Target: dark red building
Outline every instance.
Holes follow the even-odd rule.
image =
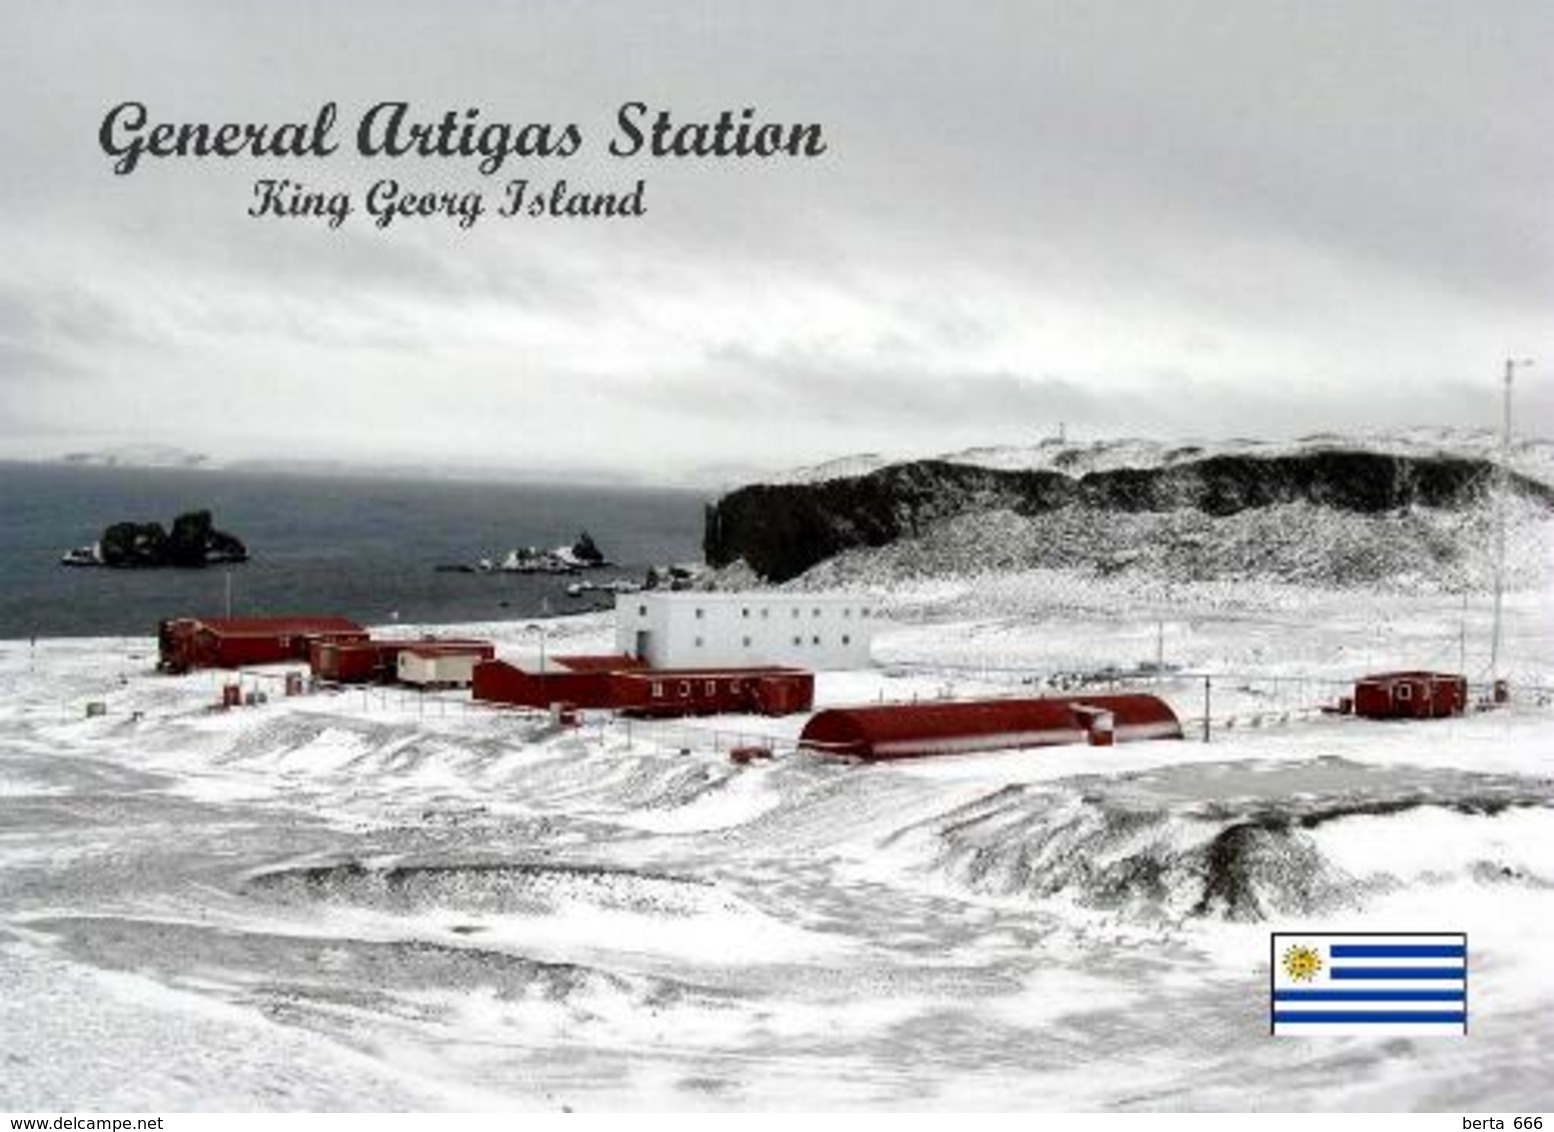
[[[833,709],[817,713],[803,729],[798,745],[805,749],[873,761],[1091,742],[1097,745],[1148,739],[1182,738],[1182,728],[1174,712],[1163,700],[1148,694],[1103,695],[886,705]]]
[[[731,669],[641,669],[610,674],[611,694],[617,707],[626,714],[644,717],[731,714],[787,715],[810,710],[813,706],[814,675],[806,670],[779,667]]]
[[[181,618],[165,620],[159,624],[159,669],[176,674],[199,668],[232,668],[253,665],[309,660],[310,645],[319,641],[366,641],[369,633],[359,625],[341,616],[293,616],[249,618]]]
[[[345,640],[323,639],[311,641],[307,659],[313,675],[322,680],[340,683],[392,683],[401,678],[399,656],[406,651],[424,657],[451,655],[470,655],[487,660],[495,655],[495,646],[489,641],[471,639],[426,637],[417,639],[373,640]]]
[[[739,669],[645,669],[635,662],[618,670],[606,664],[583,663],[577,671],[560,658],[544,672],[529,671],[501,661],[489,661],[476,666],[472,691],[476,700],[539,708],[561,703],[580,708],[613,709],[630,715],[663,717],[739,713],[781,715],[808,710],[813,705],[814,675],[803,670],[775,667]]]
[[[410,642],[390,642],[366,640],[314,640],[309,646],[309,666],[313,675],[322,680],[340,683],[387,683],[395,680],[398,651]]]
[[[1448,717],[1463,714],[1467,704],[1467,682],[1464,676],[1421,671],[1405,671],[1365,676],[1355,683],[1353,707],[1357,716],[1374,719],[1420,719]]]

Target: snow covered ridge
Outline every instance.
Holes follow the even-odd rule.
[[[1302,763],[1250,763],[1217,767],[1164,767],[1129,776],[1090,775],[1040,789],[1014,785],[900,831],[888,841],[905,858],[917,857],[930,870],[981,892],[1073,900],[1077,905],[1143,920],[1200,917],[1256,921],[1281,916],[1315,916],[1362,908],[1369,900],[1409,884],[1547,884],[1549,879],[1507,862],[1480,842],[1464,853],[1457,844],[1432,852],[1427,831],[1459,826],[1476,836],[1501,815],[1534,829],[1546,825],[1554,794],[1546,780],[1416,767],[1401,772],[1330,757]],[[1366,840],[1420,829],[1412,851],[1398,860],[1383,858]]]
[[[1242,454],[1182,449],[1169,461],[1072,473],[1049,469],[1002,469],[941,460],[896,464],[857,476],[806,484],[752,485],[727,494],[708,511],[704,545],[709,564],[723,568],[743,559],[764,580],[786,582],[843,553],[964,534],[964,553],[950,553],[942,565],[956,572],[975,569],[991,555],[1002,565],[1065,566],[1107,571],[1150,563],[1162,546],[1192,551],[1174,556],[1183,576],[1259,575],[1265,565],[1274,576],[1338,584],[1417,574],[1428,579],[1480,550],[1499,468],[1486,458],[1442,453],[1419,455],[1315,444],[1293,452],[1249,444]],[[1554,512],[1554,489],[1547,480],[1513,471],[1509,479],[1517,512],[1537,528]],[[1014,544],[1025,558],[1009,561],[1010,544],[989,541],[972,517],[1014,515],[1032,526]],[[1303,553],[1295,534],[1331,551],[1327,561],[1300,567],[1287,560]]]
[[[69,465],[92,467],[175,468],[213,468],[220,465],[209,456],[172,445],[145,443],[120,445],[94,450],[85,450],[69,452],[60,457],[60,462]]]
[[[1132,580],[1132,590],[1215,582],[1238,586],[1264,582],[1305,587],[1370,587],[1480,594],[1489,592],[1494,570],[1494,517],[1489,505],[1457,510],[1422,508],[1376,515],[1343,512],[1305,502],[1244,511],[1221,519],[1187,509],[1156,513],[1115,513],[1074,506],[1032,516],[1001,509],[959,515],[930,524],[919,533],[882,546],[852,548],[809,569],[796,584],[818,589],[888,586],[925,578],[968,579],[1035,571],[1065,571],[1077,578]],[[1549,565],[1553,527],[1547,507],[1520,499],[1509,510],[1507,583],[1517,591],[1538,585]]]
[[[1223,455],[1284,456],[1331,449],[1359,450],[1388,455],[1418,457],[1450,456],[1489,460],[1499,457],[1500,437],[1492,430],[1418,426],[1410,429],[1365,432],[1352,434],[1318,433],[1292,440],[1276,441],[1243,438],[1186,440],[1170,442],[1141,438],[1121,438],[1069,443],[1052,437],[1032,445],[979,446],[940,454],[931,458],[951,463],[997,470],[1048,470],[1075,476],[1124,468],[1151,469]],[[893,460],[878,453],[860,453],[790,470],[765,481],[772,484],[810,484],[863,475],[912,460]],[[1554,439],[1531,438],[1514,440],[1511,449],[1511,468],[1520,474],[1554,486]]]

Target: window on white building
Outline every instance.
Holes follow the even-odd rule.
[[[697,620],[702,619],[704,615],[703,609],[698,607],[694,610],[694,615]]]
[[[794,646],[802,646],[803,642],[803,638],[800,636],[794,636],[793,641]]]
[[[749,635],[742,638],[742,643],[743,647],[748,648],[752,646],[752,639]]]
[[[694,638],[694,645],[699,648],[703,646],[703,638],[699,636]]]
[[[821,637],[817,635],[812,638],[812,642],[815,646],[819,646],[821,643]]]
[[[850,636],[844,634],[841,639],[841,643],[845,646],[850,645],[851,641]]]
[[[647,606],[644,603],[638,606],[638,614],[642,617],[646,617],[648,612]]]

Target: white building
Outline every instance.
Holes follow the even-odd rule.
[[[422,648],[409,647],[399,651],[396,660],[397,679],[404,684],[425,687],[466,687],[472,683],[474,667],[479,663],[494,656],[494,650],[489,646],[467,647],[462,648],[443,645],[434,645]]]
[[[876,612],[871,602],[859,596],[753,592],[737,593],[678,591],[617,595],[617,649],[658,668],[732,667],[771,664],[792,665],[814,670],[859,668],[870,665],[870,645]]]

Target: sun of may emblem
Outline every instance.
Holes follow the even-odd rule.
[[[1297,981],[1310,981],[1316,978],[1322,967],[1322,960],[1317,950],[1308,946],[1296,945],[1287,949],[1283,957],[1284,968],[1291,978]]]

